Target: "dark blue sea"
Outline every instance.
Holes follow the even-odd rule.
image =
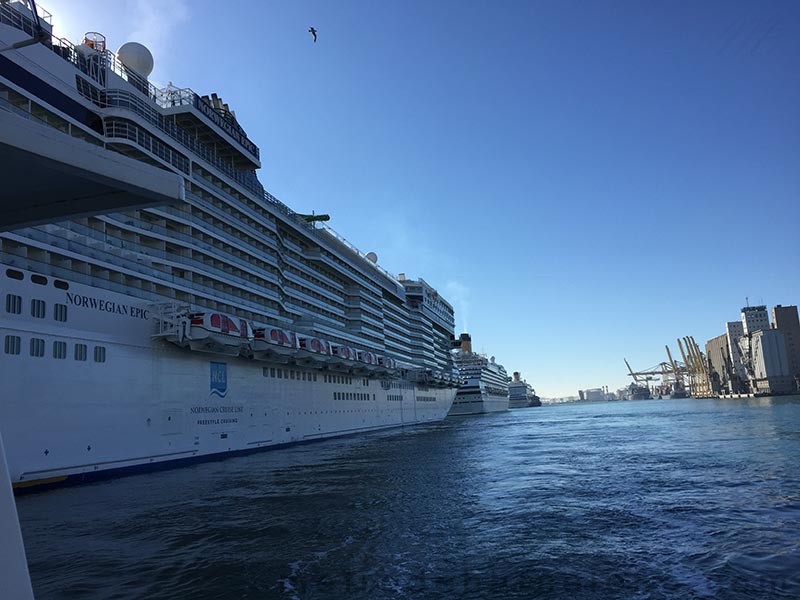
[[[194,598],[411,599],[491,598],[650,599],[673,598],[800,598],[800,397],[739,400],[675,400],[561,405],[515,410],[504,414],[454,419],[427,426],[335,440],[19,497],[18,506],[36,598]]]

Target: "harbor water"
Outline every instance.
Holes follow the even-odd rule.
[[[334,440],[23,496],[17,500],[36,598],[509,598],[648,599],[671,598],[800,598],[800,396],[730,400],[676,400],[556,405],[477,417],[457,418],[426,426]]]

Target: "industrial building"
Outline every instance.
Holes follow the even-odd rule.
[[[800,357],[797,353],[800,340],[800,324],[797,319],[797,306],[787,307],[777,306],[772,310],[775,323],[771,325],[766,305],[742,307],[741,312],[741,321],[726,322],[726,332],[708,341],[705,347],[712,391],[717,394],[755,394],[762,395],[791,393],[797,390],[800,379]]]
[[[794,381],[795,389],[800,389],[800,321],[798,318],[798,308],[794,305],[788,306],[776,305],[772,311],[772,324],[774,328],[784,333],[786,343],[786,347],[790,373]]]

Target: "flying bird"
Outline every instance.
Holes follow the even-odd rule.
[[[317,38],[317,32],[315,28],[314,27],[310,27],[308,31],[312,34],[313,38],[313,40],[316,44]]]

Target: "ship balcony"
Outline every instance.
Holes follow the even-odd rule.
[[[73,137],[49,125],[32,114],[19,109],[0,97],[0,161],[3,184],[0,188],[0,230],[8,230],[45,222],[106,212],[114,212],[159,205],[178,204],[185,199],[184,183],[180,176]]]

